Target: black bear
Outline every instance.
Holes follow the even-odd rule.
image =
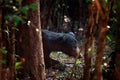
[[[79,57],[79,48],[77,46],[77,39],[76,41],[74,33],[71,32],[67,33],[59,33],[46,30],[42,30],[42,34],[43,44],[44,55],[45,63],[46,68],[50,68],[52,66],[56,66],[54,65],[59,64],[61,63],[57,61],[50,58],[50,53],[54,51],[61,51],[70,56],[75,57]]]

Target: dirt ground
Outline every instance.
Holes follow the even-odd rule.
[[[75,58],[70,57],[61,52],[52,52],[50,56],[51,58],[57,60],[63,64],[67,65],[66,66],[65,70],[63,71],[61,71],[56,69],[52,69],[52,68],[46,70],[46,80],[81,80],[83,73],[82,75],[83,71],[83,62],[82,58],[78,59],[77,60],[76,62]]]

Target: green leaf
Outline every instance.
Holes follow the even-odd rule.
[[[5,18],[14,23],[15,27],[16,26],[21,22],[22,23],[24,23],[24,17],[22,17],[15,15],[7,15]]]
[[[21,68],[22,62],[16,62],[15,65],[16,70],[17,69]]]
[[[23,24],[24,20],[22,19],[23,18],[16,15],[14,15],[13,18],[14,25],[17,26],[21,21]]]
[[[107,35],[106,38],[108,41],[112,41],[112,38],[111,40],[110,36]]]
[[[1,51],[3,55],[7,55],[7,50],[3,49],[0,49],[0,51]]]
[[[83,63],[79,60],[77,60],[76,63],[77,65],[81,65],[79,64]]]
[[[21,12],[26,15],[27,15],[29,8],[29,6],[25,6],[21,8]]]
[[[104,1],[107,5],[108,1],[108,0],[104,0]]]
[[[38,7],[37,3],[32,3],[33,4],[29,5],[29,8],[33,10],[34,10]]]

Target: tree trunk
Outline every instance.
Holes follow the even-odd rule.
[[[102,80],[102,72],[101,67],[102,59],[104,51],[105,39],[106,34],[107,30],[106,25],[107,27],[106,22],[106,21],[102,23],[104,25],[101,26],[101,30],[99,34],[99,39],[98,44],[97,55],[95,63],[95,69],[94,76],[94,80]]]
[[[17,35],[18,36],[20,36],[17,39],[17,52],[21,57],[23,62],[23,66],[24,80],[45,80],[45,71],[44,58],[42,44],[41,28],[40,21],[40,10],[39,6],[40,6],[39,2],[40,4],[39,0],[23,0],[23,5],[28,5],[33,3],[36,2],[38,6],[37,10],[33,11],[30,10],[28,14],[28,20],[31,22],[30,25],[26,26],[28,25],[24,25],[19,27],[19,31]]]
[[[99,27],[100,25],[100,30],[98,38],[97,52],[97,54],[95,64],[94,78],[93,80],[102,80],[102,71],[101,67],[102,59],[104,51],[105,40],[107,29],[107,24],[108,18],[107,20],[108,16],[107,18],[108,15],[106,15],[102,7],[100,1],[102,0],[96,0],[95,2],[97,9],[99,12],[100,17],[99,18],[100,22],[99,20],[100,24]]]
[[[11,30],[10,36],[11,34],[10,39],[12,39],[7,42],[9,42],[7,48],[8,46],[8,55],[9,61],[6,61],[10,64],[8,66],[9,68],[9,74],[8,75],[10,76],[8,76],[10,80],[14,80],[15,78],[15,27],[14,26],[10,26]]]
[[[3,36],[3,32],[2,21],[3,17],[2,13],[2,9],[0,9],[0,80],[6,80],[7,78],[7,72],[5,67],[6,65],[2,63],[6,60],[5,59],[3,55],[2,50],[4,50],[5,46],[3,46],[4,44]],[[0,0],[0,6],[2,4],[2,0]]]
[[[119,22],[115,28],[116,28],[116,34],[115,38],[116,42],[116,46],[114,47],[116,47],[115,50],[115,74],[116,80],[120,80],[120,25]],[[117,15],[119,15],[118,13]]]
[[[90,77],[91,70],[90,72],[91,66],[91,59],[93,51],[92,53],[92,48],[93,47],[91,47],[93,43],[93,35],[94,31],[93,33],[94,29],[93,31],[95,25],[94,24],[95,20],[94,22],[93,12],[93,8],[92,5],[94,4],[89,4],[89,21],[87,30],[86,34],[85,47],[85,52],[84,56],[85,60],[84,73],[83,80],[90,80],[91,75]],[[90,48],[91,50],[89,50]]]
[[[114,54],[116,54],[115,61],[115,65],[116,63],[115,68],[115,78],[116,80],[120,80],[120,51],[118,51]]]
[[[1,79],[2,75],[2,66],[1,62],[2,58],[2,50],[1,52],[2,46],[2,28],[1,30],[2,26],[1,28],[2,22],[2,9],[0,9],[0,80],[3,80]],[[0,5],[2,1],[0,0]]]

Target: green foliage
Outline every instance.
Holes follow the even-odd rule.
[[[105,3],[108,3],[108,0],[104,0]]]
[[[0,51],[1,51],[3,55],[7,55],[7,50],[3,49],[0,49]]]
[[[3,5],[7,5],[7,7],[5,7],[5,9],[6,15],[4,19],[5,23],[6,26],[6,24],[9,25],[13,24],[14,26],[18,26],[18,24],[22,23],[23,24],[27,18],[28,11],[31,9],[34,10],[36,9],[38,5],[36,4],[38,3],[33,3],[30,5],[22,6],[21,2],[22,4],[22,0],[16,0],[14,3],[12,0],[8,1],[10,0],[5,0]]]
[[[108,35],[106,35],[106,37],[107,41],[111,42],[112,40],[110,36]]]
[[[82,62],[78,59],[77,58],[76,65],[80,65]]]
[[[29,5],[29,8],[33,10],[34,10],[38,7],[37,3],[32,3],[34,4]]]
[[[16,62],[15,64],[15,68],[18,69],[20,69],[22,64],[21,60],[20,62]]]
[[[16,26],[20,23],[24,23],[24,18],[17,15],[8,15],[4,17],[8,20],[10,21],[8,22],[13,22],[14,24],[14,26]]]
[[[27,13],[29,9],[29,7],[27,6],[25,6],[21,8],[21,12],[26,15],[27,15]]]
[[[27,15],[29,9],[35,10],[37,7],[38,6],[37,3],[34,3],[32,4],[28,6],[29,5],[25,6],[24,6],[20,9],[23,14]]]

